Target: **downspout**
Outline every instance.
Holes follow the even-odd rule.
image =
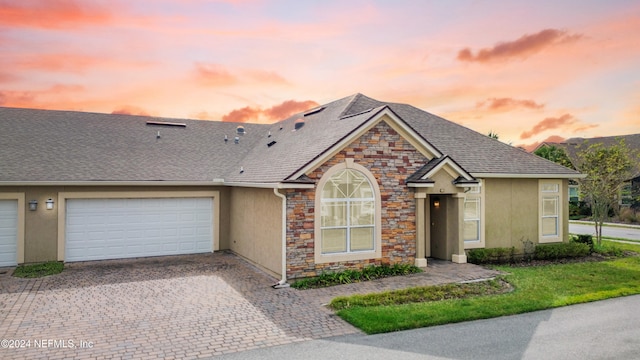
[[[286,239],[287,231],[287,199],[285,195],[281,194],[278,190],[278,188],[274,188],[274,194],[278,197],[282,199],[282,235],[281,233],[282,241],[282,261],[281,259],[282,267],[282,277],[280,281],[272,286],[274,289],[290,287],[287,281],[287,277],[286,273],[287,269],[286,261],[287,255],[287,243]]]

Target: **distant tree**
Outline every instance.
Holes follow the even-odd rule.
[[[541,157],[559,164],[572,169],[576,169],[575,168],[564,149],[555,145],[545,145],[534,151],[534,154]]]
[[[579,179],[580,190],[584,195],[591,208],[596,231],[597,244],[601,245],[603,222],[608,219],[609,211],[617,205],[619,191],[623,183],[630,178],[634,162],[637,161],[637,154],[629,149],[622,138],[618,143],[606,147],[601,143],[596,143],[583,150],[578,152],[577,169],[582,173],[588,175],[583,179]]]
[[[499,135],[491,130],[490,131],[487,136],[494,139],[498,140],[499,139]]]

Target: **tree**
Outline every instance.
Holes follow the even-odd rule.
[[[498,140],[499,139],[499,135],[491,130],[490,131],[487,136],[494,139]]]
[[[572,169],[576,169],[575,168],[564,149],[555,145],[546,145],[541,147],[534,151],[534,154],[541,157],[559,164]]]
[[[609,211],[616,205],[620,188],[625,181],[629,180],[636,155],[627,146],[622,138],[618,143],[606,147],[601,143],[596,143],[583,150],[578,152],[578,162],[577,167],[580,172],[587,176],[583,179],[579,180],[580,190],[585,196],[591,208],[596,230],[597,245],[601,245],[602,233],[602,224],[608,217]]]

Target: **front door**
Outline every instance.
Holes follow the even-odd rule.
[[[447,201],[449,197],[441,195],[439,196],[430,196],[430,242],[431,256],[438,259],[449,260],[448,238],[447,227]]]

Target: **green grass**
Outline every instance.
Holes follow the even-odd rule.
[[[47,276],[57,274],[62,272],[64,268],[64,263],[55,261],[50,261],[50,262],[34,264],[22,265],[18,266],[14,271],[13,276],[17,277],[26,278],[35,278]]]
[[[336,312],[339,316],[369,334],[402,330],[472,320],[490,318],[534,311],[640,293],[640,257],[625,258],[598,262],[590,262],[529,267],[518,267],[500,266],[495,268],[510,274],[503,277],[514,287],[514,291],[504,294],[479,296],[430,302],[416,302],[398,305],[358,305],[344,308]],[[628,250],[640,251],[640,246],[625,244],[618,245],[629,245]],[[342,302],[357,301],[356,297],[338,300]]]

